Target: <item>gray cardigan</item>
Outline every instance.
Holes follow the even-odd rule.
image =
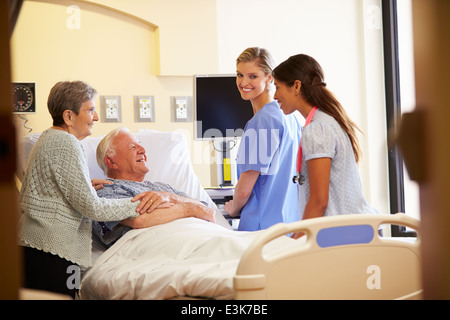
[[[55,254],[79,265],[87,267],[91,265],[92,225],[92,220],[107,221],[114,221],[137,216],[136,209],[138,202],[132,202],[128,199],[100,199],[90,181],[87,159],[82,145],[73,135],[61,130],[49,129],[43,132],[30,153],[27,170],[25,175],[19,200],[21,215],[19,224],[21,244]]]

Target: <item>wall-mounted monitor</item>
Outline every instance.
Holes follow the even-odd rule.
[[[253,110],[250,102],[242,99],[236,85],[236,75],[195,75],[194,78],[194,132],[195,139],[199,140],[230,139],[234,139],[242,136],[243,130],[246,124],[253,116]]]

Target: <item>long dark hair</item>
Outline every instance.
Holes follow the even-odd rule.
[[[360,161],[361,152],[356,132],[356,130],[361,131],[353,121],[349,117],[340,103],[335,97],[332,92],[327,89],[324,80],[324,74],[322,69],[318,62],[313,58],[304,54],[292,56],[274,69],[273,75],[276,80],[292,87],[297,79],[301,82],[301,93],[306,101],[311,105],[319,107],[320,110],[333,117],[348,135],[350,139],[355,157],[356,162]]]

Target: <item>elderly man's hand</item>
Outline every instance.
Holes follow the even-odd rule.
[[[123,220],[121,223],[134,229],[145,228],[170,222],[178,219],[192,217],[199,218],[214,223],[215,221],[215,211],[200,203],[186,202],[187,203],[175,204],[170,204],[169,207],[163,208],[169,204],[163,203],[155,210],[149,213],[141,214],[137,217]]]
[[[212,209],[202,204],[192,203],[186,203],[182,205],[187,209],[185,209],[186,217],[194,217],[205,220],[211,222],[215,223],[215,211]]]

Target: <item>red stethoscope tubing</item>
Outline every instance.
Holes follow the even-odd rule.
[[[297,175],[298,176],[294,177],[294,183],[296,183],[298,178],[299,178],[301,173],[302,159],[302,153],[301,138],[297,157]],[[304,125],[305,128],[311,121],[318,109],[317,105],[316,107],[313,108],[308,115],[308,116]]]

